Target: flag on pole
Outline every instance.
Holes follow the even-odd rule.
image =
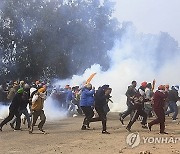
[[[152,83],[152,92],[154,90],[155,86],[155,84],[156,80],[154,79]]]
[[[92,73],[88,79],[87,78],[86,84],[90,83],[93,78],[97,73],[93,73],[93,75]]]

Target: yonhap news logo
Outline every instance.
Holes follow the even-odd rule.
[[[180,137],[168,137],[168,136],[166,137],[162,136],[164,137],[160,136],[156,137],[149,136],[151,137],[140,137],[140,134],[137,132],[133,133],[128,134],[128,136],[126,138],[126,142],[128,146],[132,148],[136,147],[141,144],[173,144],[180,143]]]
[[[127,144],[132,148],[133,148],[139,145],[140,143],[140,139],[141,141],[140,136],[138,132],[134,133],[131,133],[127,136],[126,141]]]

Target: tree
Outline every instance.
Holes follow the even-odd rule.
[[[118,26],[118,22],[112,18],[113,6],[114,4],[108,0],[104,0],[104,2],[100,4],[100,0],[50,0],[16,0],[18,1],[10,0],[2,0],[2,4],[0,10],[0,40],[1,60],[2,58],[0,73],[1,78],[14,79],[20,78],[21,79],[28,78],[33,80],[40,78],[51,78],[56,77],[61,78],[65,78],[77,73],[82,73],[86,68],[95,63],[98,63],[102,65],[104,69],[107,69],[109,65],[109,60],[106,53],[109,50],[113,47],[114,39],[116,38],[119,31]]]

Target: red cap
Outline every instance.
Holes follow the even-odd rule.
[[[145,81],[141,83],[141,85],[144,89],[147,85],[147,82]]]

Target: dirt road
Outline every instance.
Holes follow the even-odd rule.
[[[28,134],[28,130],[26,126],[22,125],[22,131],[18,131],[14,132],[10,127],[9,124],[4,126],[2,132],[0,132],[0,154],[33,154],[40,153],[55,154],[53,153],[62,154],[67,154],[71,153],[76,154],[112,154],[117,154],[121,153],[126,154],[139,154],[143,152],[148,151],[154,154],[161,154],[159,153],[168,154],[176,154],[180,153],[180,141],[177,140],[180,138],[180,125],[177,125],[177,123],[172,123],[170,117],[167,117],[166,130],[170,134],[166,135],[159,135],[159,126],[154,126],[152,132],[150,132],[146,129],[142,129],[139,121],[138,120],[132,128],[132,132],[139,132],[140,138],[140,142],[137,147],[131,148],[126,142],[127,135],[129,134],[126,130],[120,123],[118,119],[119,118],[118,113],[110,113],[108,116],[108,131],[112,134],[101,134],[101,122],[93,123],[89,126],[91,126],[90,130],[80,130],[83,118],[84,117],[80,117],[68,118],[63,120],[51,122],[46,122],[44,128],[48,134],[41,134],[36,127],[33,134]],[[163,143],[158,143],[152,140],[158,138],[163,138],[167,138],[167,141],[163,141]],[[173,139],[177,138],[176,144]],[[127,125],[128,119],[125,122]],[[146,141],[146,143],[143,142]]]

